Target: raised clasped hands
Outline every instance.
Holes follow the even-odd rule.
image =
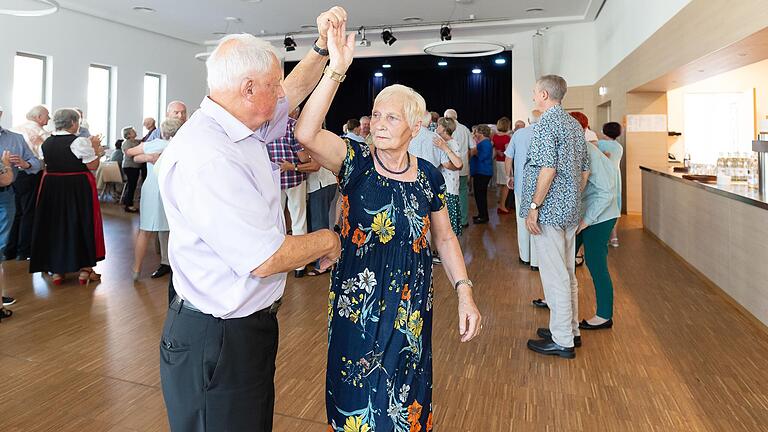
[[[354,43],[355,33],[346,34],[346,18],[340,22],[331,24],[328,30],[328,37],[329,65],[332,70],[337,73],[344,74],[352,62],[354,54]]]

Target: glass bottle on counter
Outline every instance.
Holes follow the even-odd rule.
[[[753,152],[751,157],[749,160],[749,168],[748,187],[752,189],[759,189],[759,165],[757,155],[758,154]]]

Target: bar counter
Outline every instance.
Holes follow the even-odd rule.
[[[665,244],[761,322],[768,326],[768,198],[763,194],[742,184],[723,186],[707,184],[681,178],[682,174],[672,172],[672,170],[641,166],[642,176],[643,227]]]

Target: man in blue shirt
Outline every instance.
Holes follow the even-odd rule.
[[[563,78],[555,75],[546,75],[537,81],[534,91],[535,107],[544,113],[534,128],[524,172],[524,180],[520,216],[526,219],[526,227],[532,235],[539,261],[540,276],[550,314],[549,328],[541,328],[537,333],[541,339],[528,341],[528,348],[540,354],[575,358],[574,346],[580,342],[579,322],[576,318],[578,310],[578,282],[575,275],[575,255],[576,233],[581,217],[580,207],[581,195],[589,175],[590,164],[583,127],[563,109],[561,102],[567,91],[567,84]]]
[[[486,224],[489,220],[487,198],[487,191],[489,182],[493,175],[493,146],[490,138],[491,134],[491,130],[488,125],[483,124],[476,126],[476,133],[478,140],[477,146],[469,151],[474,161],[473,184],[475,198],[478,214],[472,221],[476,224]]]
[[[531,124],[527,127],[520,128],[513,133],[511,144],[507,148],[505,152],[506,159],[505,166],[508,182],[507,186],[512,189],[515,195],[516,214],[517,222],[517,235],[519,251],[519,258],[522,264],[530,265],[532,270],[538,271],[538,259],[535,250],[532,246],[531,237],[525,226],[525,219],[520,217],[521,207],[521,197],[524,177],[523,173],[531,140],[533,133],[533,126],[538,120],[541,113],[537,110],[533,110],[532,115]]]
[[[40,171],[42,166],[40,160],[35,157],[22,135],[7,130],[0,127],[0,155],[7,150],[10,154],[10,162],[14,178],[15,179],[20,170],[28,174],[33,175]],[[0,257],[5,257],[5,249],[7,245],[11,228],[13,224],[16,209],[15,200],[15,193],[12,185],[0,187]],[[15,303],[11,297],[3,297],[3,305]],[[0,119],[2,116],[2,108],[0,108]]]

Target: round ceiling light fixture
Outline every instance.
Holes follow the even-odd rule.
[[[0,9],[0,15],[8,15],[20,17],[37,17],[49,15],[56,13],[61,8],[57,0],[37,0],[37,2],[42,3],[48,7],[41,9],[29,9],[25,10],[21,9]]]
[[[479,40],[450,40],[431,43],[424,46],[423,51],[427,54],[440,57],[456,57],[460,58],[481,57],[494,55],[504,51],[507,47],[503,44],[495,42]]]
[[[414,16],[410,16],[402,18],[402,21],[408,23],[418,23],[423,22],[423,18]]]

